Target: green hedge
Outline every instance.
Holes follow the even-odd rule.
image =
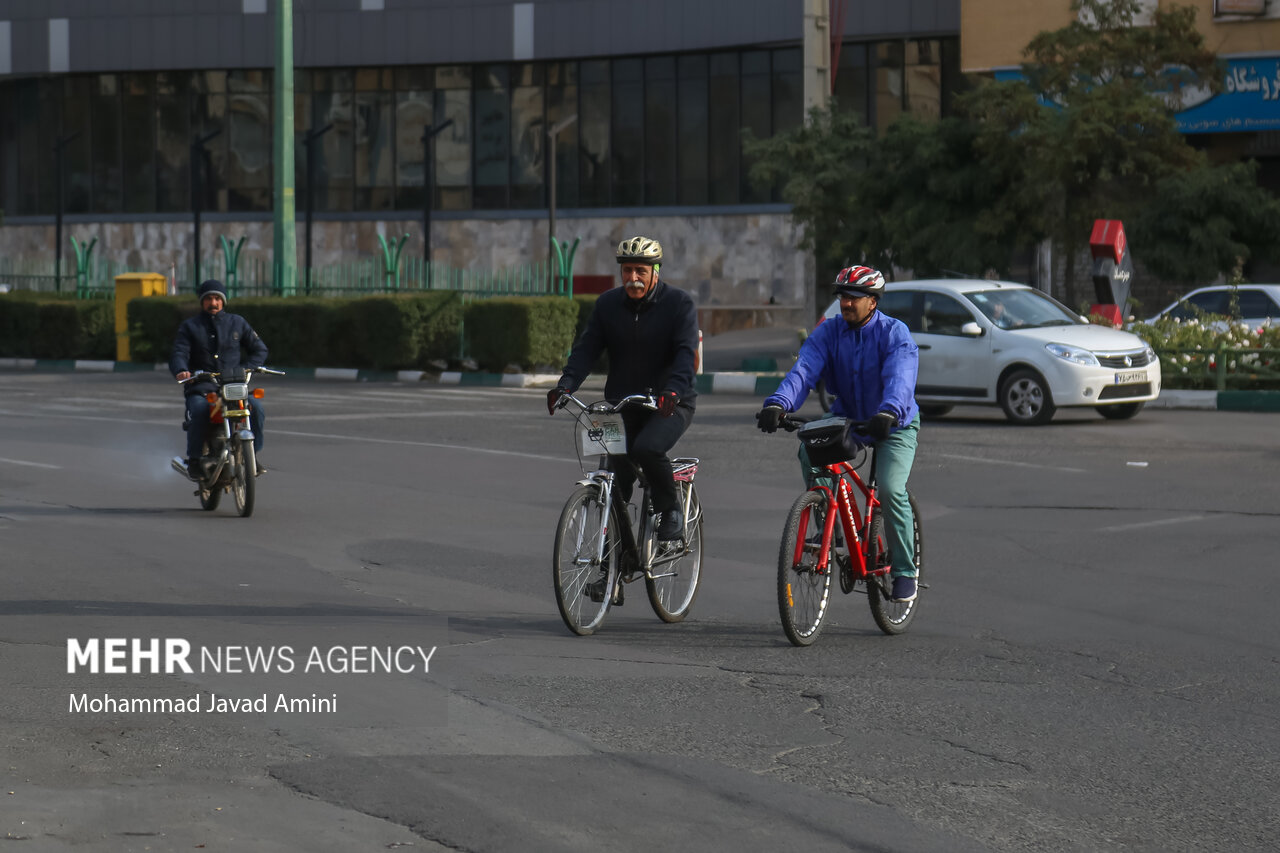
[[[76,300],[72,298],[19,292],[0,295],[0,357],[13,357],[51,359],[115,359],[114,302],[107,300]]]
[[[558,369],[563,362],[572,342],[580,311],[576,300],[541,297],[510,297],[489,299],[471,304],[466,317],[467,341],[469,352],[482,369],[499,372],[511,363],[528,368],[550,366]]]
[[[1185,321],[1162,318],[1153,324],[1135,323],[1126,328],[1148,341],[1161,360],[1162,388],[1173,390],[1280,390],[1280,326],[1251,330],[1239,322],[1232,323],[1223,317],[1208,315],[1202,318]]]

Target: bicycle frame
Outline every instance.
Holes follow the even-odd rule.
[[[886,575],[890,570],[888,566],[868,569],[863,543],[869,535],[872,520],[880,507],[873,478],[870,484],[865,483],[850,462],[846,461],[826,466],[820,478],[831,478],[836,485],[834,490],[826,483],[816,482],[808,489],[824,494],[827,510],[825,514],[817,568],[821,572],[828,571],[835,522],[838,515],[849,553],[854,580],[863,580],[875,575]],[[807,524],[807,516],[798,535],[793,564],[800,565],[808,531],[802,528]],[[865,516],[860,510],[853,491],[854,487],[860,492],[866,505]]]

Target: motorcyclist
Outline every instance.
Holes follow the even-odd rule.
[[[914,396],[918,372],[918,348],[904,323],[878,311],[878,303],[886,288],[883,274],[867,266],[854,266],[841,271],[834,282],[843,322],[833,320],[820,324],[802,346],[796,362],[756,416],[761,431],[775,432],[784,413],[796,411],[819,378],[836,397],[831,414],[869,423],[863,442],[875,442],[875,475],[886,524],[885,530],[891,555],[892,595],[895,601],[913,601],[917,595],[917,568],[914,562],[912,511],[906,487],[915,457],[920,419]],[[808,458],[801,445],[801,458],[808,478]]]
[[[257,369],[266,362],[268,347],[243,317],[224,310],[227,299],[223,285],[219,280],[210,279],[202,283],[198,290],[201,312],[183,322],[178,328],[171,353],[169,368],[177,381],[188,380],[196,371],[215,372],[228,377],[246,369]],[[199,480],[199,464],[209,421],[210,405],[205,395],[219,386],[212,379],[200,377],[183,385],[187,416],[187,473],[194,480]],[[254,435],[255,457],[262,449],[265,414],[260,401],[250,398],[250,426]],[[266,470],[259,464],[257,475]],[[242,349],[248,354],[242,362]]]
[[[698,341],[696,305],[690,295],[659,280],[662,247],[656,240],[641,236],[622,240],[616,251],[623,286],[600,295],[581,335],[571,351],[562,375],[547,397],[548,410],[553,414],[562,396],[579,388],[602,352],[607,352],[609,366],[604,395],[610,402],[651,390],[658,398],[657,412],[631,406],[621,411],[626,433],[628,458],[645,472],[654,511],[661,514],[655,533],[661,541],[680,540],[684,526],[672,465],[667,455],[692,421],[697,393],[694,386]],[[618,487],[624,500],[629,500],[635,479],[632,464],[614,465]]]

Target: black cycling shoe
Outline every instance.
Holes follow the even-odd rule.
[[[663,513],[655,531],[657,539],[661,541],[677,541],[682,538],[683,530],[683,520],[681,511],[677,508]]]
[[[187,458],[186,462],[187,476],[193,481],[198,483],[201,478],[201,468],[199,459]]]

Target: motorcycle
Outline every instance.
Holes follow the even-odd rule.
[[[245,370],[231,377],[215,372],[198,371],[178,384],[213,379],[219,390],[207,392],[206,397],[210,405],[209,424],[196,477],[189,473],[184,457],[172,457],[171,466],[184,477],[198,486],[195,492],[203,509],[209,511],[217,509],[224,491],[232,492],[240,517],[249,517],[253,512],[255,497],[255,481],[258,474],[250,416],[249,398],[260,399],[265,395],[261,388],[251,389],[250,385],[254,372],[284,376],[283,371],[261,367],[256,370]],[[189,421],[184,419],[183,430],[189,429]]]

